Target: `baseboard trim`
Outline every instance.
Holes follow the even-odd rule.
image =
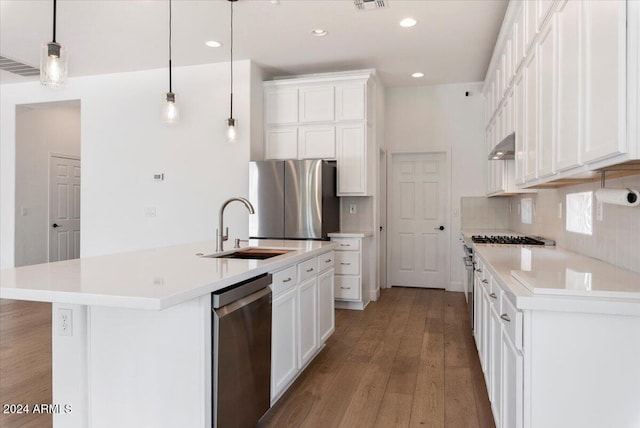
[[[377,301],[380,297],[380,290],[378,287],[378,289],[371,291],[370,292],[370,300],[373,301]]]
[[[447,287],[447,291],[454,292],[462,292],[464,291],[462,281],[451,281],[448,288]]]
[[[349,301],[335,300],[335,308],[337,309],[360,310],[364,310],[368,304],[368,300],[366,303],[361,301]]]

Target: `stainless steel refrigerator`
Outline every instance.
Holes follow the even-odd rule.
[[[328,233],[339,231],[340,204],[336,192],[336,163],[320,160],[287,160],[285,161],[264,161],[250,162],[250,180],[249,199],[255,208],[255,215],[249,216],[249,238],[298,239],[326,240]]]

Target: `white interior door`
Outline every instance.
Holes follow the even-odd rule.
[[[50,161],[50,170],[49,215],[50,224],[49,231],[49,262],[80,258],[80,187],[81,179],[80,158],[52,155]]]
[[[448,224],[449,212],[448,202],[449,194],[448,161],[445,153],[427,153],[423,154],[401,154],[393,155],[388,209],[389,219],[389,285],[445,289],[448,281],[448,260],[449,238]]]

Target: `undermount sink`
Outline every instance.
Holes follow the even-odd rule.
[[[246,248],[248,249],[243,249],[229,253],[217,254],[212,254],[201,257],[210,258],[220,258],[243,259],[249,259],[262,260],[267,259],[288,253],[294,250],[271,249],[265,248]]]

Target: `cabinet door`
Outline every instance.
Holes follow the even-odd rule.
[[[586,163],[626,152],[625,122],[626,34],[626,1],[591,0],[583,2],[583,38],[585,46],[585,138],[581,154],[582,161]]]
[[[526,37],[526,15],[524,2],[521,2],[520,8],[517,14],[516,22],[517,26],[517,36],[516,51],[517,49],[516,61],[517,67],[520,67],[525,57],[527,44]]]
[[[536,65],[537,65],[535,49],[526,61],[525,67],[525,79],[526,121],[525,128],[526,126],[525,149],[525,180],[527,181],[535,179],[537,170],[536,161],[537,133],[537,74]]]
[[[490,309],[490,302],[487,290],[487,285],[483,282],[488,280],[482,280],[481,290],[482,290],[481,294],[482,318],[481,320],[483,333],[482,336],[482,341],[480,359],[482,370],[483,370],[486,384],[489,385],[489,347],[490,343],[489,341],[490,333],[489,329]]]
[[[501,344],[502,349],[501,352],[502,365],[501,374],[501,391],[500,395],[501,401],[501,426],[512,428],[522,428],[523,424],[523,356],[515,347],[506,333],[503,328]]]
[[[318,336],[320,344],[324,343],[331,335],[335,330],[334,288],[334,270],[331,269],[318,276]]]
[[[284,389],[295,376],[298,370],[297,345],[297,333],[296,329],[298,312],[297,307],[298,298],[297,293],[299,292],[295,288],[279,296],[273,300],[272,307],[272,352],[271,398],[272,402]]]
[[[497,427],[503,426],[500,421],[501,413],[501,398],[502,344],[502,323],[493,303],[490,310],[490,359],[489,369],[490,373],[490,384],[488,390],[494,417]]]
[[[549,14],[552,8],[554,1],[552,0],[536,0],[535,3],[536,3],[537,21],[537,27],[539,31],[542,27],[545,20]]]
[[[514,121],[515,143],[515,152],[514,156],[515,160],[515,184],[523,184],[525,181],[524,160],[525,154],[525,146],[524,142],[526,133],[525,124],[525,87],[523,83],[523,73],[519,73],[521,74],[516,78],[514,86]]]
[[[265,159],[298,159],[298,147],[297,128],[293,127],[281,127],[277,128],[267,129],[265,139]]]
[[[326,122],[335,120],[334,107],[335,107],[334,90],[334,85],[329,86],[316,86],[299,88],[300,104],[299,118],[301,123]]]
[[[359,83],[357,84],[347,84],[336,86],[336,121],[360,120],[364,120],[366,116],[366,83]]]
[[[337,190],[338,196],[347,195],[365,195],[367,190],[366,181],[366,147],[365,124],[344,125],[337,125],[337,175],[338,181]]]
[[[525,50],[524,54],[525,56],[533,42],[537,33],[537,19],[536,2],[534,1],[528,0],[523,2],[523,6],[525,14]]]
[[[265,120],[266,124],[293,124],[298,122],[298,90],[290,88],[267,88],[265,91],[265,104],[266,116]]]
[[[554,174],[555,137],[555,129],[554,125],[556,105],[555,101],[556,57],[556,17],[555,14],[550,24],[544,29],[540,35],[538,46],[538,71],[539,75],[538,86],[538,142],[536,151],[537,169],[537,178],[544,177]]]
[[[335,139],[335,127],[331,125],[329,126],[301,127],[298,132],[298,154],[300,159],[335,159],[336,150]]]
[[[298,315],[299,326],[298,345],[299,368],[301,368],[309,361],[316,351],[318,344],[318,340],[317,335],[318,331],[317,320],[317,278],[313,277],[299,285],[298,290],[298,298],[299,302]]]
[[[580,106],[582,97],[580,89],[580,81],[584,77],[580,65],[582,61],[580,37],[580,19],[582,2],[574,1],[566,1],[559,6],[557,21],[558,51],[557,60],[557,113],[555,170],[562,171],[580,165],[579,159],[580,145]]]

